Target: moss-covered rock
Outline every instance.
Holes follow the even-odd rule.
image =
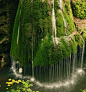
[[[67,31],[68,35],[72,33],[75,29],[75,25],[74,24],[72,11],[70,3],[70,0],[65,0],[63,4],[64,5],[64,9],[63,13],[64,11],[64,16],[66,20],[67,24]]]
[[[13,32],[12,36],[11,49],[10,53],[14,58],[15,61],[19,61],[22,66],[26,66],[27,65],[27,61],[30,61],[31,64],[33,60],[33,66],[39,65],[42,66],[52,65],[57,62],[60,62],[62,59],[67,57],[70,56],[71,53],[75,53],[77,48],[77,45],[81,46],[83,45],[81,36],[79,35],[75,35],[75,38],[74,35],[72,37],[68,36],[64,36],[70,34],[75,30],[75,26],[74,25],[72,11],[70,5],[70,0],[61,1],[63,2],[63,9],[61,10],[58,4],[59,4],[57,0],[54,0],[54,5],[56,24],[56,32],[57,30],[56,38],[59,37],[58,40],[59,38],[58,44],[53,42],[52,31],[52,9],[53,6],[50,0],[50,4],[48,0],[44,0],[44,2],[43,2],[40,0],[22,0],[22,5],[20,0],[18,7],[14,24]],[[19,38],[17,43],[18,32],[19,30]],[[65,24],[65,20],[66,21],[67,26],[63,25]],[[83,14],[84,14],[83,10],[82,13]],[[78,10],[78,5],[77,8]],[[60,10],[61,12],[58,11]],[[64,37],[61,37],[62,36]]]
[[[84,41],[81,35],[79,34],[75,34],[74,36],[75,38],[76,43],[77,41],[77,46],[78,44],[81,48],[83,46],[84,42]]]
[[[84,0],[71,0],[72,2],[71,3],[73,11],[73,15],[78,18],[85,19],[86,19],[86,1]]]

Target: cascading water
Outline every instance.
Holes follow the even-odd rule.
[[[59,12],[62,14],[63,20],[64,22],[65,32],[66,34],[66,30],[67,26],[66,20],[63,14],[64,10],[63,4],[62,0],[59,0],[59,4],[60,8]]]
[[[83,60],[85,48],[85,41],[84,43],[82,51],[82,55],[81,64],[81,70],[83,65]]]
[[[54,4],[54,0],[53,0],[53,4],[52,13],[52,31],[53,29],[52,33],[53,37],[53,42],[57,44],[58,44],[58,41],[56,35],[57,34],[56,31],[56,21],[55,17]]]
[[[74,53],[73,64],[73,72],[74,74],[75,62],[75,55]]]
[[[52,27],[53,33],[53,37],[56,37],[56,25],[55,14],[54,9],[54,5],[53,3],[52,15]],[[54,3],[54,0],[53,1]]]

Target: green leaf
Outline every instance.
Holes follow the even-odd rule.
[[[38,92],[40,91],[35,91]]]
[[[24,89],[21,87],[19,87],[19,89]]]
[[[24,81],[25,80],[22,80],[22,84]]]
[[[25,88],[24,87],[22,91],[25,91],[27,89]]]
[[[11,89],[11,92],[17,92],[13,89]]]
[[[24,85],[26,89],[27,87],[28,89],[29,85]]]
[[[15,90],[18,92],[20,92],[20,90]]]
[[[29,88],[26,90],[31,92],[33,91]]]
[[[29,80],[25,81],[28,82],[29,82]]]
[[[29,88],[31,86],[33,86],[33,84],[29,84]]]
[[[7,92],[9,92],[8,90]]]

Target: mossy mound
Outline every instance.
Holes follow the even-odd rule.
[[[58,45],[54,43],[53,44],[52,37],[52,3],[48,3],[50,2],[48,0],[44,0],[44,2],[43,2],[39,0],[22,0],[22,5],[20,0],[19,3],[17,12],[14,24],[13,32],[12,36],[11,47],[10,53],[13,57],[15,61],[19,61],[22,66],[26,66],[28,61],[29,61],[31,65],[32,61],[34,66],[38,65],[43,66],[52,65],[57,62],[59,62],[65,58],[69,56],[70,56],[71,53],[75,53],[77,48],[78,43],[81,47],[83,45],[80,45],[82,40],[82,39],[78,37],[81,37],[76,35],[75,37],[65,36],[66,34],[68,35],[74,31],[75,30],[75,26],[74,25],[72,11],[70,5],[70,0],[66,0],[64,3],[62,0],[63,4],[64,10],[61,10],[62,12],[63,13],[59,12],[60,7],[59,6],[57,0],[54,0],[55,6],[54,4],[55,9],[56,27],[57,34],[55,35],[58,37],[60,37],[59,40]],[[64,23],[64,19],[65,17],[67,24],[66,33],[65,32]],[[19,30],[19,38],[17,42],[18,34],[18,28]],[[78,38],[80,42],[77,41]],[[61,37],[62,35],[64,37]],[[63,19],[63,15],[64,17]]]
[[[64,59],[62,58],[66,58],[72,54],[70,53],[76,53],[77,49],[77,45],[79,45],[79,42],[75,39],[77,38],[78,39],[82,39],[78,37],[80,37],[81,36],[77,37],[78,36],[74,37],[76,36],[69,37],[71,36],[65,36],[61,37],[59,42],[57,43],[59,44],[54,44],[52,41],[52,37],[49,35],[48,35],[44,38],[43,42],[42,42],[39,44],[37,52],[35,58],[34,56],[33,64],[34,66],[38,65],[43,66],[52,65],[57,62],[61,62],[60,61]]]

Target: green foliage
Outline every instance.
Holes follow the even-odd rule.
[[[86,87],[84,90],[80,89],[82,92],[86,92]]]
[[[52,46],[51,41],[52,39],[50,35],[49,34],[43,39],[43,43],[42,40],[39,44],[36,55],[34,58],[33,63],[34,66],[38,65],[42,66],[46,66],[49,65],[49,51],[51,54],[50,50],[51,52]]]
[[[86,41],[86,32],[84,32],[83,35],[84,41]]]
[[[57,11],[60,7],[58,5],[57,0],[54,0],[54,7],[55,13],[56,15]]]
[[[56,14],[56,23],[57,33],[57,37],[63,36],[64,35],[63,28],[64,24],[62,14],[58,12]]]
[[[21,9],[20,1],[19,3],[16,15],[14,23],[13,31],[12,36],[11,45],[11,49],[10,54],[14,56],[15,56],[16,52],[16,47],[17,39],[18,27],[20,19],[19,15],[20,7]]]
[[[82,0],[83,1],[75,1],[77,2],[73,1],[75,2],[74,4],[72,0],[72,7],[74,16],[78,18],[85,19],[86,19],[86,11],[85,13],[86,9],[86,1]]]
[[[48,2],[47,0],[44,1],[46,2],[42,3],[42,1],[38,0],[33,0],[33,3],[32,0],[23,0],[21,6],[21,0],[19,3],[15,19],[13,31],[11,45],[11,50],[10,52],[12,56],[13,56],[15,61],[17,61],[18,60],[22,66],[26,66],[27,65],[27,61],[32,61],[32,43],[33,45],[34,56],[36,55],[36,51],[37,51],[38,44],[42,38],[44,38],[48,33],[48,31],[51,35],[52,33],[52,26],[51,17],[48,12],[48,11],[52,11],[49,9]],[[19,26],[20,26],[19,30],[19,34],[18,45],[17,42],[18,27],[18,25]],[[20,15],[20,11],[21,9],[21,13]]]
[[[71,53],[76,53],[77,49],[77,44],[74,37],[72,38],[71,39],[69,42],[71,50]]]
[[[71,3],[67,0],[64,4],[63,2],[64,10],[64,16],[66,20],[67,24],[67,31],[71,34],[75,29],[75,25],[74,24],[72,11],[70,7],[71,7],[70,4]]]
[[[75,34],[74,37],[75,35],[75,40],[80,47],[82,47],[84,43],[84,42],[81,36],[79,35],[81,34]]]
[[[23,79],[21,82],[22,84],[19,83],[19,86],[18,84],[16,88],[18,89],[15,89],[15,87],[12,83],[12,87],[10,86],[11,87],[6,90],[11,90],[6,92],[10,92],[24,92],[22,91],[27,92],[36,92],[34,91],[33,91],[29,88],[32,86],[33,86],[33,84],[29,84],[29,80],[26,81],[26,83]],[[39,92],[39,91],[35,91],[37,92]],[[18,82],[18,81],[17,80],[17,82]]]
[[[66,51],[65,55],[68,56],[71,54],[71,49],[69,45],[68,47],[68,42],[65,41],[64,38],[61,38],[61,42],[62,42],[66,50]]]

